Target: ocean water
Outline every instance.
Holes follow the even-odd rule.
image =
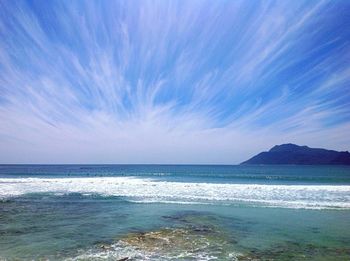
[[[189,260],[350,260],[350,167],[344,166],[232,166],[166,165],[0,165],[0,260]]]

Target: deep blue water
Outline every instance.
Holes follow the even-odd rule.
[[[0,165],[0,178],[3,177],[114,177],[123,176],[146,177],[176,181],[189,181],[231,183],[288,184],[350,184],[350,166],[321,166],[279,165],[261,165],[257,166],[243,165]]]
[[[0,165],[0,260],[28,260],[39,259],[62,260],[116,260],[127,257],[132,260],[244,260],[347,260],[350,256],[350,168],[345,166],[220,166],[164,165]]]

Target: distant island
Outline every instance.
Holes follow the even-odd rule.
[[[348,151],[340,152],[337,151],[318,148],[311,148],[307,146],[301,146],[293,144],[284,144],[280,145],[277,145],[270,149],[269,151],[260,153],[248,160],[241,163],[242,164],[284,164],[307,165],[350,165],[350,154]]]

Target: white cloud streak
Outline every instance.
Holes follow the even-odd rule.
[[[238,163],[255,153],[280,143],[291,142],[335,149],[346,150],[349,146],[350,97],[347,84],[350,80],[350,67],[345,61],[349,54],[349,42],[343,39],[344,30],[329,37],[319,25],[333,5],[328,2],[299,3],[258,2],[255,7],[250,3],[238,1],[225,3],[164,1],[122,2],[107,2],[99,4],[93,1],[49,8],[55,16],[45,25],[42,18],[29,7],[19,2],[12,4],[1,2],[0,31],[0,162],[5,163]],[[313,34],[323,39],[315,43],[307,49],[302,43],[310,40],[307,35],[315,28]],[[295,65],[307,63],[306,69],[295,69]],[[318,49],[322,54],[315,54]]]

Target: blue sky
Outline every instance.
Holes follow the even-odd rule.
[[[0,1],[0,162],[6,163],[238,163],[262,150],[266,150],[274,145],[289,142],[305,145],[348,151],[350,143],[350,1],[295,1]]]

